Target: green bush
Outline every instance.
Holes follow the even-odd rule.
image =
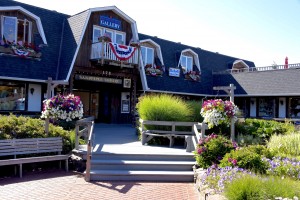
[[[281,179],[278,177],[268,177],[264,178],[253,176],[247,175],[249,176],[243,176],[239,178],[234,180],[230,183],[225,186],[225,195],[228,200],[258,200],[273,199],[277,197],[290,198],[297,196],[299,197],[300,193],[299,191],[300,187],[299,182],[288,179]]]
[[[300,133],[298,132],[299,133],[294,133],[287,135],[274,135],[272,136],[267,144],[268,149],[277,156],[284,157],[296,157],[300,156]]]
[[[256,145],[258,146],[250,146],[241,148],[226,154],[222,160],[221,159],[220,165],[221,167],[232,166],[237,166],[241,168],[264,174],[267,170],[268,166],[267,162],[263,161],[262,159],[265,154],[268,158],[272,157],[272,156],[264,146]]]
[[[190,121],[192,113],[192,112],[191,108],[187,105],[187,103],[180,98],[179,97],[165,94],[152,94],[150,95],[146,95],[141,97],[137,106],[138,113],[141,119],[145,120],[162,121]]]
[[[219,161],[222,160],[223,156],[235,148],[235,144],[234,144],[229,140],[221,135],[217,135],[213,134],[208,136],[208,137],[204,139],[200,139],[199,143],[198,143],[195,151],[194,152],[196,161],[199,167],[203,168],[207,168],[215,164],[219,164]]]
[[[39,119],[35,119],[28,117],[20,116],[16,116],[11,114],[7,116],[0,115],[0,139],[24,138],[32,138],[55,137],[63,137],[63,153],[67,153],[73,149],[75,144],[75,131],[67,131],[62,128],[63,127],[55,126],[52,124],[49,125],[49,133],[47,136],[44,131],[45,121]]]
[[[263,190],[262,189],[264,185],[263,184],[259,177],[251,176],[247,175],[234,180],[230,183],[225,186],[225,195],[228,200],[265,200],[264,195],[265,195]]]
[[[253,119],[246,119],[245,122],[238,122],[236,125],[236,131],[238,134],[245,135],[250,135],[254,136],[254,138],[258,137],[259,138],[263,141],[268,140],[272,135],[279,134],[288,134],[292,133],[296,131],[294,125],[289,122],[284,123],[271,120]]]

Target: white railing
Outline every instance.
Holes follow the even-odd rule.
[[[102,59],[106,60],[117,61],[122,62],[120,61],[122,60],[118,59],[112,50],[108,42],[97,42],[92,44],[91,55],[91,59]],[[123,62],[131,64],[138,64],[138,49],[135,48],[137,47],[131,47],[136,49],[135,50],[132,57],[125,61],[122,61]]]
[[[279,70],[283,70],[295,68],[300,68],[300,63],[296,63],[298,64],[279,65],[270,66],[262,67],[254,67],[239,69],[229,69],[224,71],[216,72],[213,73],[217,74],[232,73],[232,74],[244,72],[251,72],[264,71]]]

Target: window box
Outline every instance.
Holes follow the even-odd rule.
[[[159,66],[153,67],[152,64],[147,64],[145,67],[145,71],[146,75],[157,76],[162,76],[163,72],[163,71],[162,67]]]
[[[201,72],[197,71],[190,71],[185,74],[185,78],[186,80],[199,81],[201,80],[200,75],[201,77]]]

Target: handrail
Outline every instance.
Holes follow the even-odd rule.
[[[228,73],[233,74],[245,72],[260,72],[265,71],[280,70],[284,70],[296,68],[300,68],[300,63],[295,63],[297,64],[280,65],[269,66],[261,67],[254,67],[238,69],[229,69],[224,71],[214,72],[212,73],[217,74],[224,74]]]
[[[104,42],[104,41],[102,42],[98,42],[92,43],[91,48],[91,54],[90,58],[93,59],[101,59],[101,63],[102,62],[105,60],[103,59],[108,60],[114,61],[125,62],[116,57],[108,42]],[[134,64],[138,64],[138,57],[139,51],[135,51],[133,54],[133,56],[126,61],[127,63]],[[138,47],[131,47],[135,49]],[[126,46],[125,44],[124,46]]]
[[[79,150],[79,139],[81,136],[85,136],[87,135],[88,137],[88,133],[89,133],[87,128],[88,124],[92,122],[93,120],[94,122],[94,117],[92,116],[90,117],[89,117],[82,119],[76,121],[75,128],[76,132],[75,145],[75,149],[78,150]],[[80,127],[85,127],[81,130],[80,131]],[[86,139],[88,138],[86,137],[85,137]]]
[[[206,124],[204,123],[197,123],[199,124],[195,124],[193,127],[193,131],[195,135],[196,136],[192,137],[192,144],[193,150],[195,150],[200,139],[207,137],[205,135],[205,130],[209,129],[208,128]],[[197,130],[201,129],[201,130],[200,134],[199,131]]]
[[[86,181],[90,181],[90,177],[91,161],[91,156],[93,155],[91,155],[93,143],[92,144],[92,140],[93,142],[92,137],[94,125],[94,121],[92,121],[92,123],[88,125],[89,133],[87,148],[87,153],[86,170],[86,175],[85,179]]]

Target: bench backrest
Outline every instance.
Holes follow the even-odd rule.
[[[62,142],[62,138],[60,137],[52,137],[48,138],[38,138],[18,139],[14,139],[0,140],[0,156],[15,155],[29,154],[40,153],[56,152],[60,154],[62,150],[63,143]]]
[[[185,122],[167,121],[156,121],[144,120],[140,119],[142,130],[143,131],[145,131],[146,130],[144,126],[145,125],[150,125],[163,126],[167,126],[171,127],[171,131],[153,130],[155,131],[163,133],[176,132],[178,134],[193,134],[193,130],[192,129],[195,123],[196,124],[198,123],[196,122]],[[184,131],[176,130],[176,127],[191,127],[191,131]]]

